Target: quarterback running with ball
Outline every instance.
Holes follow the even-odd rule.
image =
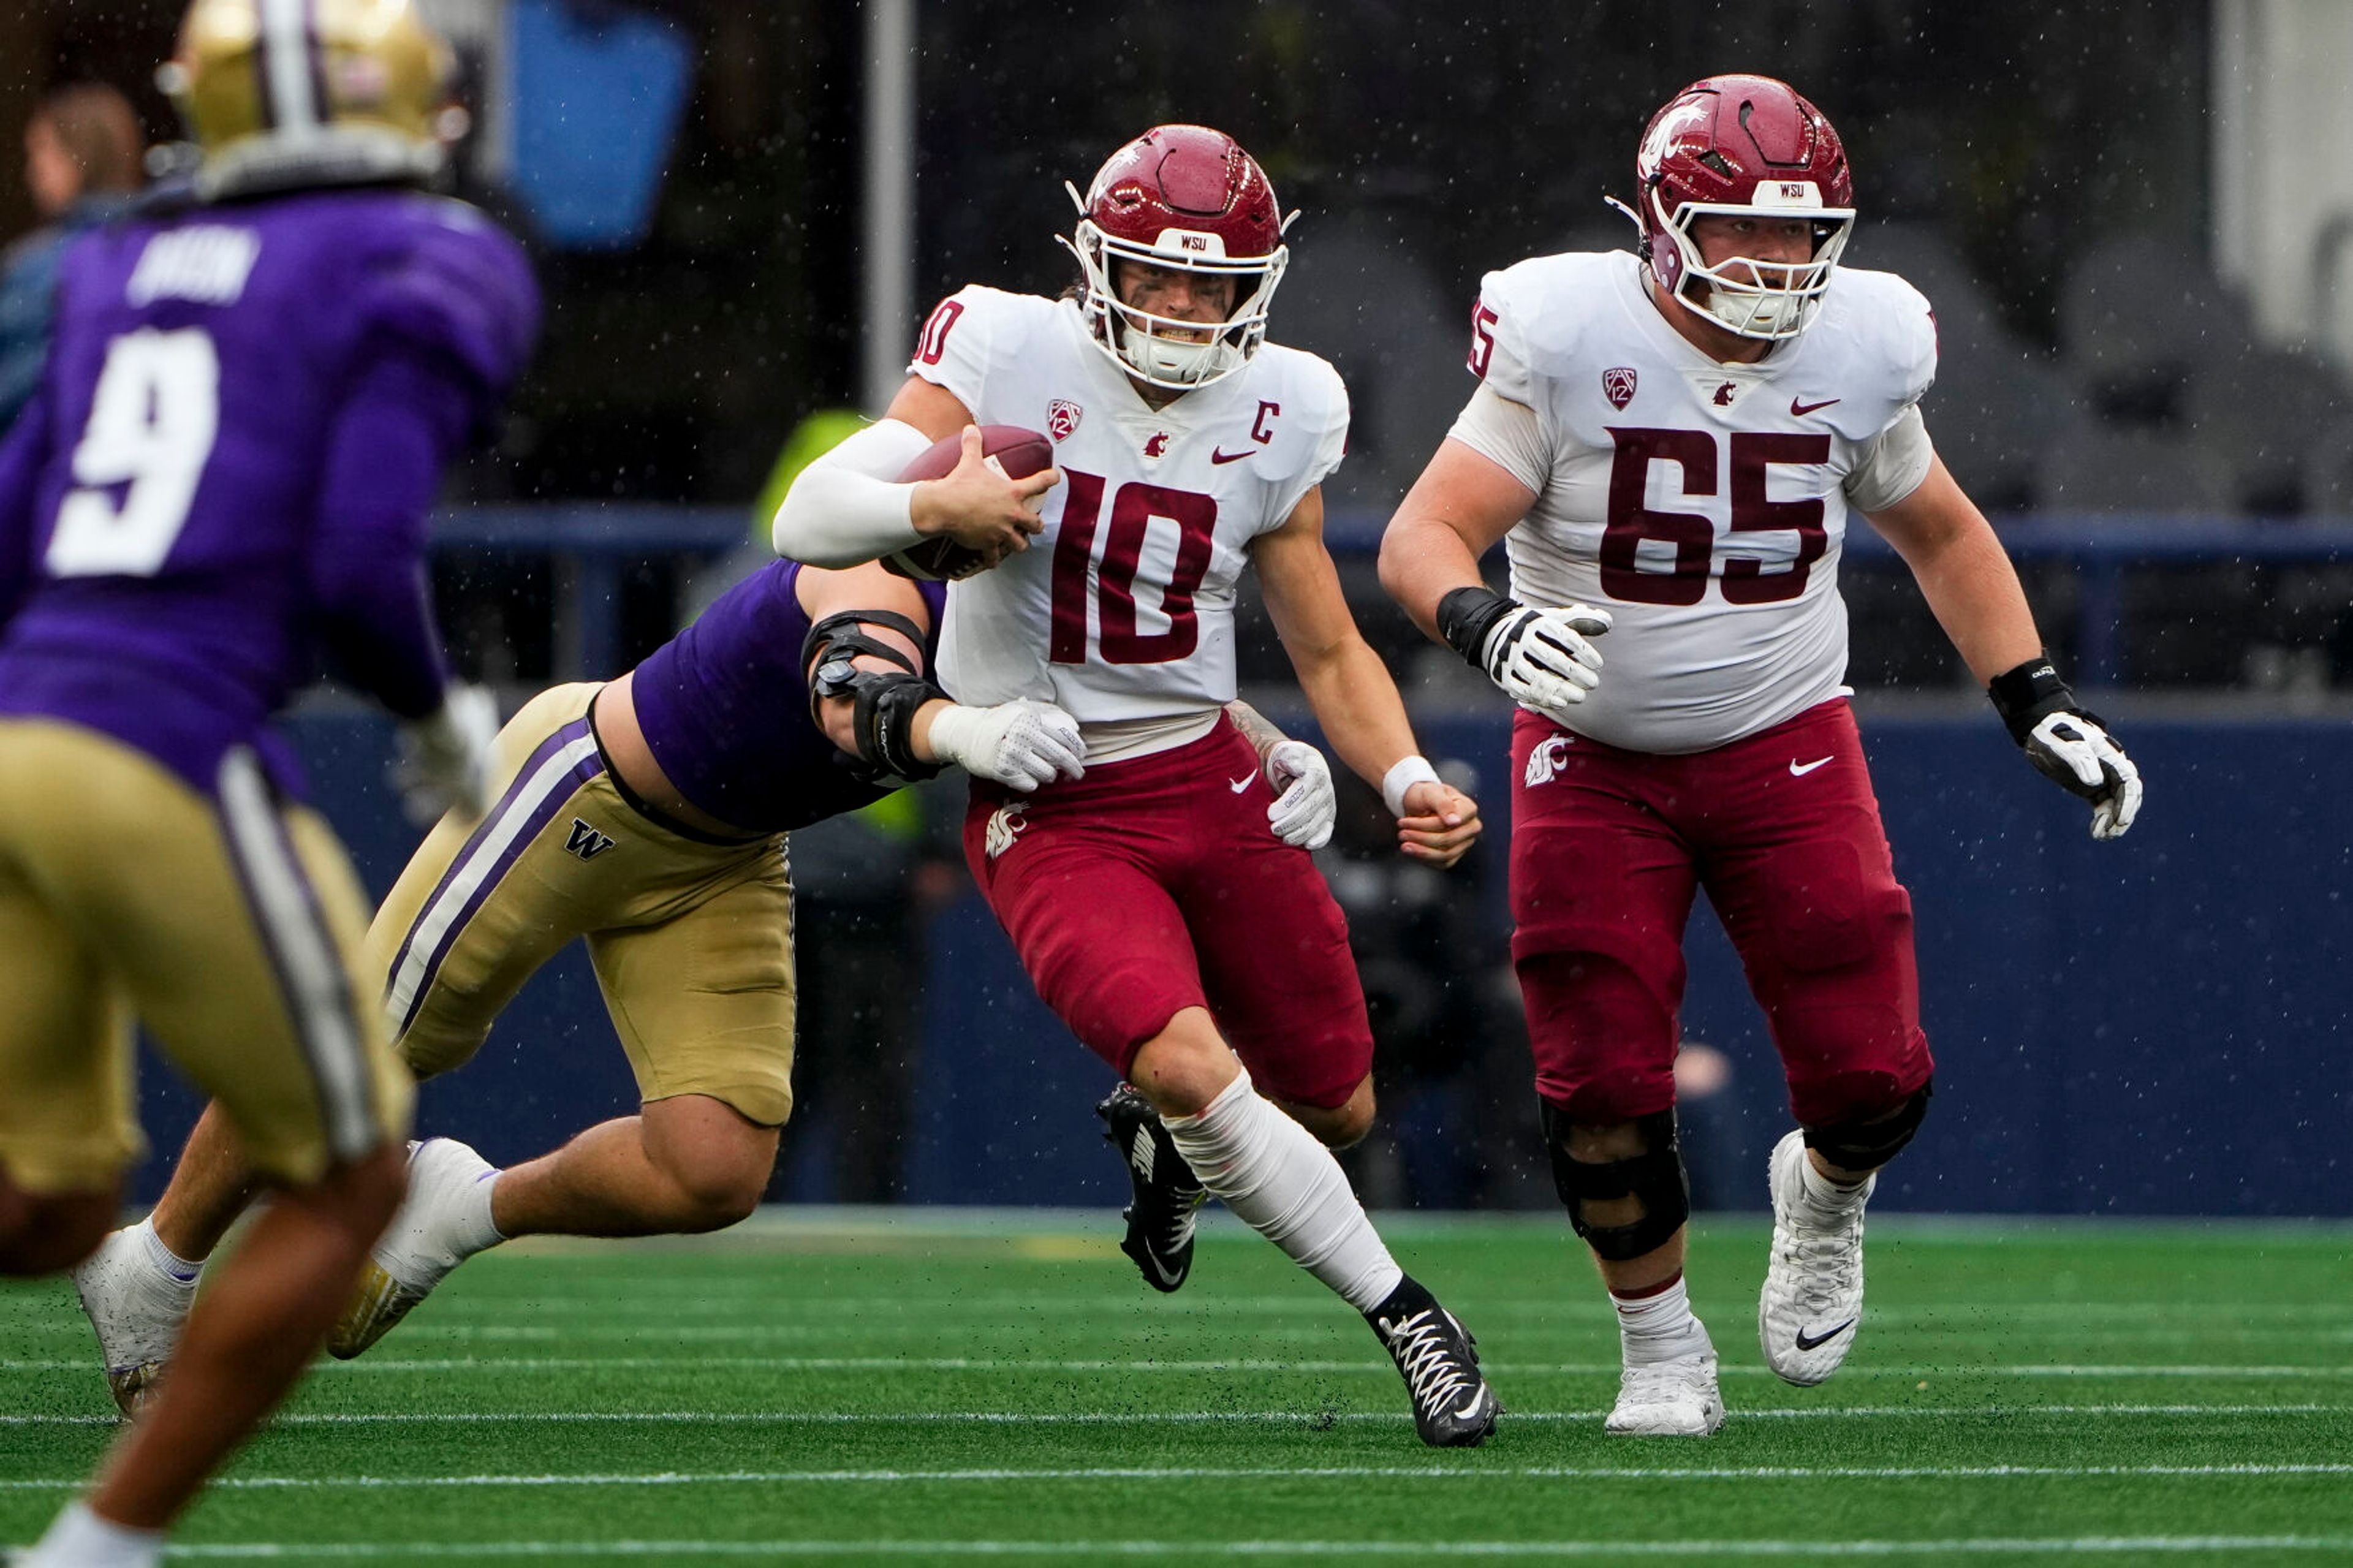
[[[1510,899],[1542,1115],[1559,1194],[1617,1305],[1625,1369],[1610,1433],[1704,1435],[1723,1422],[1715,1352],[1683,1286],[1688,1187],[1677,1146],[1672,1070],[1684,969],[1680,943],[1695,889],[1704,888],[1736,947],[1785,1065],[1796,1122],[1768,1163],[1775,1229],[1758,1322],[1767,1362],[1792,1384],[1820,1384],[1847,1356],[1862,1316],[1862,1220],[1875,1173],[1911,1141],[1928,1106],[1933,1064],[1919,1021],[1910,901],[1896,879],[1844,687],[1848,625],[1834,579],[1851,510],[1894,543],[1956,647],[2035,767],[2091,803],[2094,837],[2121,837],[2142,798],[2135,765],[2053,671],[2002,546],[1933,451],[1917,405],[1936,369],[1936,335],[1926,300],[1895,276],[1838,267],[1855,216],[1846,155],[1827,119],[1783,82],[1729,75],[1694,83],[1654,116],[1637,152],[1638,251],[1541,256],[1487,276],[1474,315],[1471,367],[1482,383],[1388,527],[1382,580],[1424,629],[1447,642],[1516,700]],[[1509,550],[1510,595],[1482,586],[1478,560],[1500,540]]]
[[[1431,1445],[1475,1445],[1491,1431],[1497,1408],[1461,1325],[1393,1261],[1328,1150],[1360,1139],[1372,1118],[1371,1033],[1341,913],[1313,864],[1270,820],[1293,791],[1329,790],[1326,765],[1311,746],[1261,752],[1223,709],[1235,693],[1234,602],[1242,568],[1255,567],[1268,609],[1330,745],[1388,801],[1406,855],[1445,868],[1467,851],[1478,830],[1477,808],[1419,755],[1394,681],[1356,629],[1323,540],[1321,483],[1342,458],[1347,395],[1328,363],[1264,342],[1268,308],[1285,270],[1284,221],[1264,172],[1229,136],[1195,125],[1151,130],[1110,158],[1083,197],[1071,246],[1082,272],[1075,298],[1052,300],[968,287],[936,307],[887,416],[801,475],[776,519],[779,552],[831,566],[903,551],[960,508],[956,534],[994,565],[952,584],[939,651],[943,684],[962,702],[1050,700],[1077,717],[1086,743],[1085,776],[1020,796],[976,782],[965,847],[976,879],[1046,1002],[1128,1082],[1101,1108],[1136,1189],[1125,1247],[1155,1289],[1176,1289],[1191,1261],[1194,1205],[1211,1194],[1366,1316],[1409,1385],[1419,1434]],[[986,472],[976,431],[956,472],[919,485],[892,481],[934,443],[981,422],[1040,429],[1055,444],[1058,480],[1011,482]]]

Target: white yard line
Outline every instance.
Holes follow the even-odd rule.
[[[2094,1466],[1734,1467],[1716,1468],[1530,1466],[1506,1468],[1415,1466],[1116,1467],[913,1470],[886,1469],[439,1476],[227,1477],[209,1483],[214,1489],[505,1489],[780,1485],[1009,1483],[1194,1480],[1401,1479],[1448,1482],[1544,1480],[1672,1481],[1905,1480],[1926,1479],[2231,1479],[2353,1476],[2353,1463],[2259,1464]],[[0,1491],[70,1491],[88,1485],[86,1476],[0,1480]]]
[[[1030,1373],[1171,1374],[1247,1373],[1394,1376],[1388,1363],[1370,1359],[1213,1358],[1197,1360],[933,1356],[733,1356],[674,1355],[591,1357],[506,1356],[491,1354],[429,1358],[375,1357],[322,1363],[317,1371],[340,1376],[359,1373],[436,1373],[458,1371],[533,1373],[673,1369],[762,1369],[778,1372]],[[1978,1364],[1957,1363],[1885,1366],[1856,1365],[1846,1375],[1906,1379],[2008,1378],[2238,1378],[2260,1380],[2353,1378],[2353,1364]],[[1487,1359],[1483,1370],[1503,1378],[1551,1375],[1614,1376],[1621,1370],[1618,1362],[1515,1362]],[[0,1372],[48,1372],[79,1370],[95,1364],[87,1358],[0,1359]],[[1766,1377],[1771,1369],[1751,1363],[1722,1366],[1723,1377]]]
[[[290,1426],[572,1424],[672,1424],[813,1426],[908,1425],[1121,1426],[1244,1424],[1403,1423],[1403,1413],[1293,1410],[1138,1413],[982,1411],[860,1412],[662,1411],[300,1412],[275,1416],[272,1426]],[[1837,1405],[1734,1409],[1733,1419],[1804,1420],[1856,1418],[2014,1420],[2036,1416],[2264,1416],[2353,1412],[2353,1405],[2298,1404],[2158,1404],[2022,1405],[1975,1406]],[[119,1426],[115,1415],[0,1415],[0,1426]],[[1512,1422],[1596,1422],[1603,1411],[1514,1410],[1505,1417]]]

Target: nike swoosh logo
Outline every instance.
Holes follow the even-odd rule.
[[[1813,762],[1801,764],[1793,759],[1789,764],[1790,776],[1800,778],[1832,761],[1833,757],[1826,756]]]
[[[1210,460],[1213,465],[1222,465],[1251,457],[1255,455],[1256,448],[1252,447],[1231,453],[1226,453],[1221,450],[1213,450]]]
[[[1794,416],[1803,416],[1839,403],[1841,399],[1834,398],[1809,404],[1800,403],[1794,395],[1790,406],[1790,414]]]
[[[1851,1319],[1819,1335],[1810,1335],[1801,1330],[1795,1338],[1796,1348],[1800,1352],[1810,1352],[1827,1342],[1854,1326],[1859,1320]]]
[[[1250,774],[1230,782],[1229,786],[1231,793],[1239,795],[1246,791],[1256,776],[1255,774]]]

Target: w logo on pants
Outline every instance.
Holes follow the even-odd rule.
[[[1571,742],[1571,737],[1556,735],[1544,740],[1531,751],[1525,769],[1524,781],[1525,787],[1533,788],[1550,782],[1566,763]]]
[[[574,817],[565,849],[587,862],[614,847],[615,841],[611,837],[605,835],[582,819]]]

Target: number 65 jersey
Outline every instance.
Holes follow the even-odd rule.
[[[1094,342],[1075,303],[971,286],[943,302],[927,321],[910,371],[955,395],[979,423],[1025,426],[1050,436],[1063,481],[1044,496],[1042,534],[995,569],[951,584],[938,656],[943,683],[961,702],[985,705],[1022,697],[1056,700],[1082,722],[1093,761],[1145,753],[1193,739],[1236,690],[1234,606],[1237,584],[1254,539],[1278,526],[1341,461],[1349,410],[1339,375],[1318,356],[1267,342],[1235,374],[1153,410]]]
[[[1836,585],[1851,491],[1889,505],[1918,483],[1930,458],[1923,436],[1881,463],[1880,437],[1905,416],[1934,379],[1936,339],[1926,300],[1894,275],[1839,268],[1815,324],[1753,365],[1719,363],[1680,337],[1651,300],[1638,258],[1612,251],[1535,258],[1486,277],[1473,321],[1471,366],[1489,392],[1535,411],[1535,434],[1514,440],[1476,398],[1451,433],[1537,492],[1529,514],[1506,536],[1514,596],[1537,605],[1585,603],[1611,612],[1599,686],[1574,712],[1570,728],[1599,742],[1647,753],[1690,753],[1738,741],[1846,691],[1847,616]]]

